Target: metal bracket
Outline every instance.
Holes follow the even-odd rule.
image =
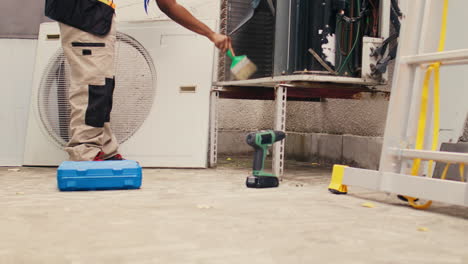
[[[287,88],[289,85],[280,84],[275,87],[275,116],[274,129],[281,131],[286,132],[286,114],[287,92]],[[284,140],[277,142],[273,145],[273,174],[279,177],[283,177],[284,167],[284,162],[285,142],[286,138]]]
[[[209,160],[209,167],[211,168],[216,167],[217,163],[217,155],[218,133],[218,124],[217,105],[219,97],[219,92],[214,89],[211,91],[210,100],[210,133]]]

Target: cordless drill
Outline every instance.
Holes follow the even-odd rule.
[[[276,142],[283,140],[286,136],[284,132],[280,131],[266,130],[267,131],[252,132],[247,135],[246,142],[255,149],[253,165],[253,175],[247,177],[246,183],[247,187],[252,188],[265,188],[278,187],[279,181],[277,176],[269,173],[264,172],[264,164],[267,153],[267,148]]]

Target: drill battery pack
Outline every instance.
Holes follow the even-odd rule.
[[[279,186],[279,182],[278,177],[272,176],[248,176],[246,180],[246,186],[249,188],[274,188]]]

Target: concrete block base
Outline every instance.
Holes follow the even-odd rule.
[[[286,159],[290,159],[307,162],[311,162],[323,164],[340,164],[369,169],[378,169],[379,162],[383,139],[380,137],[366,137],[350,135],[339,135],[315,133],[298,133],[288,132],[285,145],[286,147],[285,152]],[[219,143],[217,152],[221,155],[252,155],[253,149],[245,143],[245,138],[248,132],[246,131],[220,131],[218,137]]]

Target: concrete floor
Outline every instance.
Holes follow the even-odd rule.
[[[244,160],[234,158],[230,161],[225,161],[216,169],[199,170],[145,169],[142,190],[124,191],[77,192],[57,192],[54,168],[22,168],[18,173],[0,167],[0,263],[199,263],[425,263],[468,263],[468,208],[436,203],[428,211],[420,211],[409,208],[393,196],[351,187],[347,196],[332,195],[326,190],[331,168],[321,168],[312,164],[290,162],[286,171],[287,175],[278,189],[245,189],[244,184],[249,165]],[[370,201],[375,207],[370,209],[361,205]]]

